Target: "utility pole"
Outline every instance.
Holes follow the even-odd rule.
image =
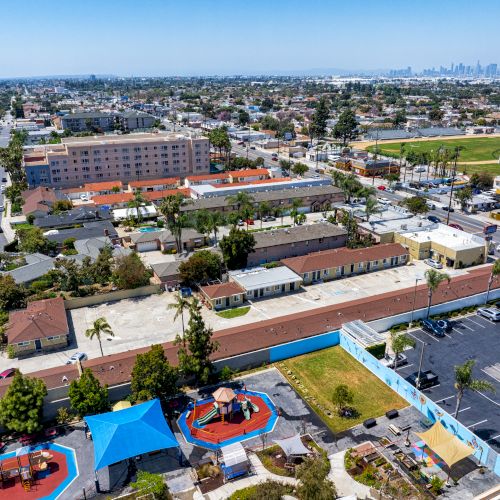
[[[418,373],[416,381],[416,388],[419,389],[420,387],[420,380],[422,364],[423,360],[424,350],[426,343],[424,342],[422,342],[422,348],[420,356],[418,371]]]
[[[460,153],[460,150],[458,146],[455,149],[454,161],[454,165],[452,174],[451,185],[450,195],[448,208],[447,219],[446,224],[448,225],[449,224],[450,216],[450,211],[452,202],[452,198],[454,186],[454,182],[456,174],[457,164],[457,160]]]

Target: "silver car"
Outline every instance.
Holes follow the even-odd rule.
[[[380,363],[385,366],[389,368],[394,368],[395,356],[396,355],[392,354],[386,353],[382,359],[380,359]],[[397,358],[397,365],[398,367],[404,365],[408,363],[408,359],[407,358],[404,354],[400,353]]]
[[[500,310],[491,308],[480,308],[477,310],[477,314],[495,322],[500,320]]]

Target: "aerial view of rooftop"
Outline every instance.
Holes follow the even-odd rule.
[[[185,1],[7,0],[0,2],[3,47],[0,53],[0,500],[357,500],[500,500],[500,73],[499,2],[495,0],[333,1]]]

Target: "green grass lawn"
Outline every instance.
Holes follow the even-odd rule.
[[[461,146],[460,161],[481,161],[498,160],[500,153],[500,137],[480,137],[482,138],[458,139],[454,139],[448,140],[442,139],[413,142],[407,142],[405,147],[406,151],[412,150],[418,152],[429,152],[437,149],[442,146],[452,149],[457,146]],[[386,155],[399,157],[400,145],[402,141],[395,143],[387,143],[381,142],[377,145],[381,153]],[[373,152],[375,146],[371,146],[367,149]]]
[[[250,306],[246,306],[244,307],[230,309],[215,313],[219,316],[226,319],[229,319],[245,315],[249,312],[250,308]]]
[[[488,172],[494,175],[500,175],[500,164],[489,164],[467,165],[460,165],[460,163],[456,169],[460,172],[464,172],[469,175],[470,174],[484,172]]]
[[[335,432],[340,432],[352,427],[371,417],[379,417],[392,408],[399,409],[408,405],[405,401],[339,346],[289,359],[277,364],[280,370],[298,392],[315,410],[326,424]],[[354,399],[353,406],[359,414],[354,418],[343,418],[338,415],[331,401],[331,396],[335,387],[340,384],[346,384],[354,393]],[[324,410],[320,409],[319,405],[331,411],[331,416],[327,415]],[[302,387],[293,379],[292,374],[300,381]]]

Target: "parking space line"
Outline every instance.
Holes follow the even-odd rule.
[[[480,421],[476,423],[472,424],[466,427],[469,428],[474,427],[480,424],[484,423],[488,421],[488,419],[487,419]]]
[[[488,439],[488,440],[485,441],[487,442],[492,441],[500,437],[500,434],[499,434],[495,436],[492,436],[494,437]]]
[[[444,333],[446,337],[451,338],[452,338],[449,334],[445,333]]]
[[[466,318],[462,319],[460,324],[462,324],[460,325],[468,329],[469,330],[474,331],[473,328],[471,328],[468,326],[463,322]]]
[[[439,340],[435,338],[430,334],[426,332],[423,330],[421,330],[421,331],[433,340],[436,340],[434,341],[439,342]]]
[[[467,320],[471,321],[471,322],[480,327],[484,329],[487,327],[475,321],[470,318],[467,318]]]
[[[452,328],[453,331],[463,336],[464,334],[457,329],[456,328]]]
[[[489,401],[497,406],[500,406],[500,403],[497,402],[487,396],[483,393],[479,391],[474,391],[479,394]]]
[[[490,373],[487,372],[483,369],[481,369],[481,371],[495,380],[495,381],[500,383],[500,379],[497,378]]]
[[[439,401],[443,401],[457,397],[455,396],[457,395],[452,395],[444,398],[440,398]]]
[[[410,367],[415,365],[412,363],[410,364],[398,366],[396,371],[397,371],[401,369],[409,368]]]
[[[471,407],[467,407],[458,411],[460,412],[459,413],[464,411],[468,411],[467,410],[471,409]]]

